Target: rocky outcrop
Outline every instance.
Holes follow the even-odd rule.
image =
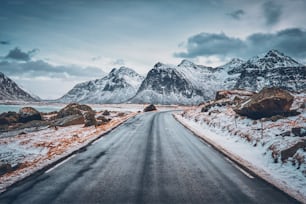
[[[7,112],[0,114],[0,125],[9,125],[15,123],[17,123],[19,120],[19,115],[18,113],[9,111],[10,112]]]
[[[248,98],[254,95],[256,93],[254,92],[243,90],[221,90],[216,92],[215,100],[226,99],[234,99],[236,97],[243,99],[244,98]]]
[[[85,127],[92,126],[97,124],[97,122],[95,118],[95,113],[93,112],[88,112],[90,111],[86,112],[85,112],[83,116],[84,116],[84,125]]]
[[[249,99],[239,104],[237,108],[234,111],[239,114],[243,116],[246,116],[253,119],[259,119],[265,117],[270,117],[276,115],[282,115],[288,113],[293,102],[293,96],[288,92],[279,88],[265,88],[262,90],[257,94],[256,94]]]
[[[152,104],[150,104],[150,105],[144,108],[144,112],[154,111],[157,110],[156,107]]]
[[[89,126],[94,125],[96,124],[95,113],[92,109],[92,108],[86,105],[76,104],[78,103],[71,103],[62,109],[58,112],[57,117],[59,119],[64,118],[66,118],[62,120],[63,125],[66,124],[82,124],[82,122],[85,126],[85,127]],[[68,118],[66,117],[71,116]]]
[[[29,122],[35,120],[42,120],[42,116],[41,116],[40,112],[39,112],[35,109],[31,107],[24,107],[19,110],[19,122],[24,123]]]
[[[293,157],[295,153],[296,153],[298,149],[303,148],[305,152],[306,148],[306,140],[302,140],[304,141],[301,141],[295,144],[289,148],[286,149],[281,151],[280,154],[281,152],[281,158],[282,162],[283,162],[289,158],[289,157]]]
[[[292,128],[291,132],[296,136],[302,137],[306,136],[306,127],[295,127],[293,128]]]

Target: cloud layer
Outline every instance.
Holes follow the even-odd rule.
[[[39,49],[34,49],[27,52],[22,51],[20,48],[17,47],[13,49],[9,51],[9,53],[5,56],[5,60],[6,59],[21,61],[30,61],[33,54],[34,54],[39,51],[37,50]]]
[[[189,37],[185,46],[187,50],[184,52],[175,53],[174,56],[184,58],[193,58],[201,56],[209,56],[213,55],[221,57],[243,57],[248,58],[271,49],[277,49],[286,53],[287,54],[299,59],[304,59],[306,55],[306,31],[300,28],[292,28],[279,31],[275,33],[255,33],[249,36],[244,40],[237,38],[230,37],[223,33],[218,34],[212,33],[202,33]]]
[[[13,76],[33,78],[37,77],[52,78],[67,78],[71,77],[80,78],[97,78],[101,77],[105,74],[101,69],[94,67],[87,67],[85,68],[74,65],[68,66],[55,66],[41,60],[36,61],[30,61],[21,63],[4,61],[0,62],[0,70],[9,76]]]

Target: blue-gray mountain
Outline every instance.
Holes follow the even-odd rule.
[[[114,68],[108,75],[99,79],[94,80],[78,84],[66,94],[56,101],[66,103],[72,102],[87,103],[101,104],[106,103],[121,103],[125,102],[129,99],[135,95],[144,77],[140,75],[133,70],[129,68],[125,67],[121,67],[118,69]]]
[[[0,100],[20,101],[37,101],[37,99],[36,98],[32,96],[21,88],[11,79],[0,72]]]
[[[197,104],[215,97],[215,91],[229,89],[244,89],[252,91],[258,91],[265,87],[280,87],[290,91],[306,91],[306,67],[293,59],[276,50],[272,50],[263,55],[255,57],[245,61],[238,59],[234,59],[222,66],[214,68],[195,64],[187,60],[183,60],[179,65],[170,65],[158,63],[150,70],[145,78],[140,75],[130,68],[122,67],[118,69],[114,69],[106,76],[99,79],[78,84],[66,94],[56,101],[66,103],[70,102],[91,103],[146,103],[169,104],[184,104],[188,105]],[[21,89],[12,81],[2,76],[1,83],[1,87],[0,100],[35,100],[32,96]]]
[[[291,91],[302,91],[306,89],[306,67],[293,59],[276,50],[272,50],[264,55],[255,57],[245,62],[239,59],[234,59],[222,66],[214,68],[197,65],[184,59],[179,65],[174,66],[157,63],[154,67],[148,74],[136,94],[131,100],[131,102],[138,103],[150,103],[175,104],[197,104],[206,100],[214,98],[216,91],[224,89],[244,89],[252,91],[258,91],[265,87],[279,87]]]

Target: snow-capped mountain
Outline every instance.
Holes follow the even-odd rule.
[[[235,88],[240,88],[249,90],[254,91],[258,91],[267,86],[270,87],[272,86],[279,87],[286,89],[290,91],[298,91],[306,89],[306,67],[293,59],[276,50],[271,50],[264,55],[252,58],[245,63],[235,68],[228,72],[231,75],[239,73],[239,77],[235,85]]]
[[[38,101],[28,93],[21,88],[11,79],[6,76],[2,73],[0,71],[0,100],[4,100],[21,101]]]
[[[197,104],[206,100],[214,98],[216,91],[220,90],[237,89],[245,89],[251,91],[258,91],[267,86],[268,87],[274,86],[283,88],[292,91],[306,90],[306,67],[293,59],[276,50],[272,50],[261,56],[254,57],[247,61],[235,58],[226,64],[215,68],[207,67],[201,65],[197,65],[187,60],[183,60],[180,64],[176,66],[157,63],[154,67],[148,74],[137,92],[136,96],[130,100],[134,103],[148,103],[171,104]]]
[[[208,99],[208,96],[211,90],[207,89],[203,86],[208,80],[213,81],[215,76],[211,74],[214,70],[214,68],[197,65],[187,60],[183,60],[180,64],[176,66],[163,64],[159,62],[151,69],[142,83],[135,97],[134,96],[131,100],[132,103],[147,103],[170,104],[196,104]],[[205,84],[209,87],[208,83]]]
[[[140,75],[133,70],[129,68],[125,67],[120,67],[119,69],[115,68],[106,76],[100,79],[95,80],[82,83],[78,84],[66,94],[56,101],[68,103],[66,102],[92,103],[121,103],[125,102],[129,99],[135,95],[144,77]]]
[[[239,70],[239,67],[246,62],[238,58],[233,58],[232,60],[224,65],[220,66],[216,68],[217,70],[215,73],[216,79],[217,77],[216,83],[216,87],[212,89],[216,90],[215,91],[223,89],[233,89],[235,86],[242,70]],[[229,74],[229,72],[234,72],[232,71],[236,69],[237,69],[236,72]]]

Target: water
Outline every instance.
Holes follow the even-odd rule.
[[[24,105],[1,105],[0,103],[0,113],[11,111],[13,111],[17,112],[23,107],[32,107],[41,112],[48,112],[57,111],[64,107],[65,106],[61,106],[45,105],[28,105],[30,104]]]

